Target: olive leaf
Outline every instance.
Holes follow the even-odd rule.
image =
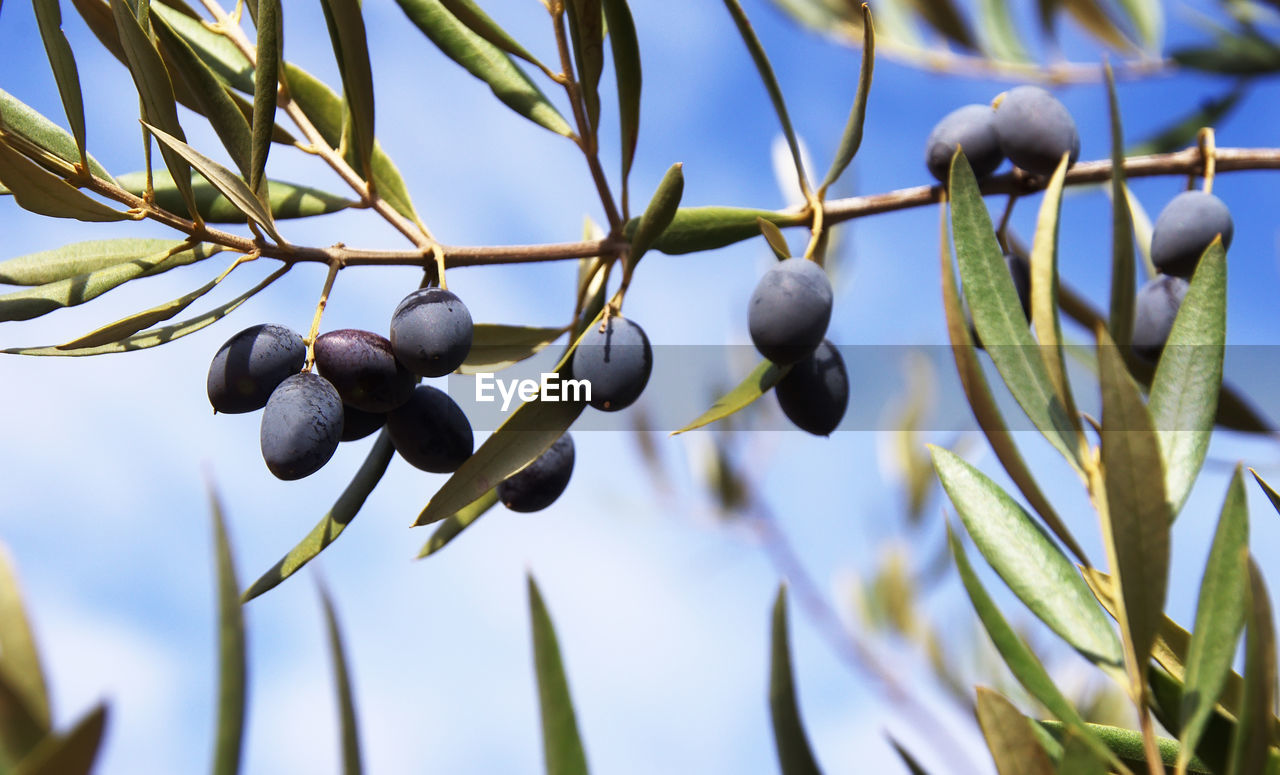
[[[770,656],[769,702],[774,737],[781,773],[785,775],[816,775],[820,773],[801,720],[796,696],[788,632],[786,586],[782,585],[778,589],[772,613]]]
[[[1032,721],[1025,716],[1000,694],[984,687],[978,686],[976,692],[976,706],[979,723],[996,766],[999,775],[1052,775],[1055,771],[1047,753],[1038,741],[1032,729]]]
[[[254,17],[257,34],[251,126],[251,148],[249,173],[246,177],[250,190],[262,200],[267,201],[269,188],[265,183],[265,168],[270,149],[278,98],[282,41],[282,9],[280,0],[256,0],[257,12]],[[269,224],[262,224],[265,229]]]
[[[51,734],[39,743],[11,772],[15,775],[88,775],[92,771],[100,749],[108,714],[108,707],[103,702],[80,719],[69,732],[61,734]]]
[[[558,642],[553,624],[535,580],[530,573],[527,578],[534,657],[541,713],[546,775],[586,775],[588,768],[580,737]]]
[[[1276,693],[1277,669],[1276,642],[1271,604],[1264,580],[1254,558],[1248,559],[1249,593],[1245,652],[1244,689],[1227,771],[1227,775],[1245,775],[1249,773],[1272,772],[1270,750],[1273,726],[1273,709]]]
[[[744,409],[769,391],[790,371],[791,365],[781,366],[764,359],[739,385],[717,400],[712,407],[689,423],[671,434],[675,435],[697,429],[718,421]]]
[[[34,0],[33,6],[42,38],[79,154],[80,161],[87,164],[85,140],[86,134],[83,101],[79,76],[73,52],[62,30],[62,20],[59,0]]]
[[[581,97],[589,125],[593,133],[599,124],[600,104],[598,87],[603,67],[603,56],[604,22],[600,0],[565,0],[569,30],[578,76]]]
[[[869,5],[864,2],[861,7],[863,35],[862,50],[862,59],[854,102],[836,154],[829,170],[819,190],[824,192],[839,179],[856,154],[860,147],[874,68],[875,42],[875,32]]]
[[[322,5],[343,84],[353,152],[358,163],[357,168],[366,180],[372,179],[372,159],[374,138],[375,110],[373,86],[366,33],[359,0],[323,0]]]
[[[603,9],[608,29],[616,81],[621,142],[621,198],[624,214],[629,209],[629,175],[636,151],[640,119],[640,104],[642,85],[642,74],[639,47],[633,18],[626,0],[603,0]]]
[[[568,327],[543,327],[489,324],[476,324],[473,328],[471,348],[458,372],[466,374],[495,372],[537,354],[566,332]]]
[[[1134,243],[1134,230],[1128,199],[1124,168],[1123,130],[1113,71],[1109,63],[1104,66],[1110,120],[1112,173],[1111,188],[1112,216],[1112,249],[1109,329],[1112,338],[1119,347],[1125,348],[1131,345],[1136,286]]]
[[[419,560],[437,552],[453,540],[464,530],[499,503],[496,487],[483,494],[480,498],[441,521],[418,555]]]
[[[269,188],[269,202],[273,219],[303,218],[335,212],[358,205],[356,202],[320,189],[272,179]],[[246,223],[247,215],[201,174],[197,172],[192,177],[192,189],[197,208],[207,223]],[[157,171],[152,177],[154,200],[157,206],[171,210],[182,203],[181,197],[167,171]],[[119,176],[120,187],[141,197],[146,185],[146,173],[139,171]]]
[[[50,250],[41,251],[0,261],[0,283],[29,286],[40,285],[87,274],[136,259],[170,252],[188,243],[177,240],[124,238],[78,242]]]
[[[76,139],[56,124],[7,92],[0,90],[0,120],[6,132],[17,135],[70,164],[74,164],[80,161],[79,151]],[[110,182],[114,179],[92,155],[88,155],[88,169],[96,177]]]
[[[12,148],[0,138],[0,184],[7,188],[19,206],[37,214],[61,218],[69,218],[89,222],[108,222],[128,219],[130,216],[84,194],[60,177],[46,170]]]
[[[651,200],[630,237],[631,245],[628,257],[628,267],[634,267],[647,250],[656,242],[671,224],[677,212],[684,188],[684,181],[681,163],[677,162],[670,167],[659,184]]]
[[[318,587],[325,619],[327,636],[333,665],[334,681],[338,699],[342,749],[343,775],[360,775],[362,770],[357,719],[347,659],[339,625],[330,594],[322,584]]]
[[[15,569],[6,546],[0,546],[0,655],[0,731],[0,762],[13,763],[35,747],[49,732],[52,722],[48,690],[38,651],[23,601]]]
[[[504,30],[472,0],[440,0],[450,13],[469,28],[473,32],[500,49],[545,70],[547,68]]]
[[[806,223],[806,216],[796,213],[786,213],[746,208],[709,206],[678,208],[670,224],[652,244],[651,248],[670,255],[712,250],[755,237],[760,233],[757,219],[763,219],[781,227],[799,226]],[[640,218],[633,218],[626,224],[624,235],[629,236],[635,233]]]
[[[214,552],[217,571],[218,629],[219,654],[217,719],[213,762],[210,770],[216,775],[234,775],[239,772],[242,752],[246,702],[247,665],[244,624],[232,554],[226,530],[225,518],[218,498],[211,488],[209,493],[214,533]]]

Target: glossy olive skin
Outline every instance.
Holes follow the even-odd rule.
[[[1153,228],[1151,251],[1152,262],[1161,273],[1188,278],[1192,275],[1203,253],[1216,237],[1221,234],[1224,249],[1230,247],[1234,230],[1233,221],[1225,203],[1216,196],[1200,191],[1185,191],[1174,197],[1158,216]]]
[[[927,139],[925,157],[927,167],[933,177],[945,185],[949,179],[951,162],[957,147],[962,149],[976,177],[981,179],[989,175],[999,167],[1005,157],[994,127],[994,110],[988,105],[974,104],[961,107],[946,115],[933,129]]]
[[[849,379],[843,359],[838,350],[827,340],[823,341],[811,356],[793,365],[790,370],[773,389],[783,413],[799,428],[813,435],[828,436],[837,428],[847,409],[849,397]]]
[[[396,450],[407,462],[419,469],[433,473],[452,473],[473,453],[474,439],[471,425],[460,407],[444,392],[428,385],[418,385],[407,403],[388,414],[386,426]]]
[[[358,440],[366,437],[381,429],[385,425],[387,418],[387,413],[377,413],[369,412],[344,404],[343,408],[344,412],[343,429],[341,441],[345,442]]]
[[[594,325],[584,334],[575,351],[571,363],[573,379],[585,380],[591,384],[589,405],[603,411],[618,411],[631,405],[638,399],[647,384],[653,365],[652,349],[646,334],[639,325],[618,315],[612,315],[601,331],[601,324]]]
[[[318,337],[314,345],[315,361],[319,373],[335,385],[344,403],[367,412],[384,413],[403,405],[411,395],[419,379],[396,360],[389,340],[373,332],[355,329],[344,329],[329,332]]]
[[[321,468],[333,455],[343,433],[343,407],[337,391],[325,378],[309,372],[292,375],[284,380],[270,396],[263,414],[260,429],[260,441],[263,458],[272,474],[283,480],[295,480],[308,476]]]
[[[1163,275],[1152,280],[1139,291],[1135,305],[1135,316],[1132,343],[1132,351],[1142,359],[1153,363],[1157,362],[1170,333],[1178,311],[1189,286],[1188,280],[1178,277]]]
[[[571,436],[566,432],[528,466],[504,480],[497,487],[498,498],[509,510],[526,513],[539,511],[548,507],[563,493],[569,483],[575,462],[575,449]]]
[[[797,256],[779,262],[761,278],[750,299],[748,316],[749,332],[758,351],[772,362],[783,365],[794,363],[810,355],[823,340],[831,317],[834,291],[826,274],[815,262]]]
[[[1046,90],[1035,86],[1020,86],[1006,92],[995,109],[994,128],[1005,156],[1018,167],[1028,172],[1047,175],[1055,171],[1064,153],[1069,153],[1069,165],[1079,160],[1080,140],[1076,124],[1065,106]]]
[[[260,324],[240,331],[221,346],[212,360],[207,377],[207,393],[211,404],[217,413],[244,413],[261,409],[266,405],[271,394],[286,378],[301,371],[306,357],[306,349],[302,337],[287,327],[271,324]]]
[[[406,296],[394,311],[390,329],[390,341],[396,358],[411,372],[423,377],[440,377],[455,371],[465,360],[470,350],[473,333],[473,321],[467,308],[456,295],[447,290],[436,287],[420,289]]]

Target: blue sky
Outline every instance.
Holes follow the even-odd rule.
[[[590,763],[600,773],[775,773],[765,693],[768,612],[779,577],[747,529],[721,522],[698,485],[706,437],[656,438],[674,489],[659,493],[645,472],[625,412],[612,430],[579,434],[575,479],[556,506],[535,516],[493,512],[436,558],[411,561],[429,533],[406,528],[443,479],[395,462],[355,523],[313,566],[330,585],[346,633],[369,772],[538,772],[542,760],[523,575],[536,574],[558,629]],[[203,393],[208,360],[226,337],[257,322],[307,328],[324,269],[304,265],[221,323],[167,347],[100,359],[0,359],[0,451],[5,485],[0,531],[19,567],[52,686],[55,718],[65,726],[100,698],[113,705],[102,773],[186,772],[206,767],[213,729],[215,642],[210,530],[202,476],[208,471],[223,496],[242,586],[269,567],[317,521],[360,463],[371,440],[345,446],[317,476],[289,484],[270,477],[257,450],[258,415],[212,416]],[[457,245],[576,240],[585,215],[602,219],[585,166],[571,144],[516,116],[433,48],[389,1],[365,3],[377,92],[379,137],[404,174],[420,214],[441,240]],[[672,162],[685,162],[685,203],[783,207],[771,160],[777,122],[722,3],[635,3],[645,76],[642,128],[631,190],[638,209]],[[780,432],[751,440],[748,462],[812,575],[836,596],[839,577],[872,571],[882,540],[893,539],[921,563],[938,547],[938,503],[924,532],[902,527],[902,495],[881,469],[874,432],[841,432],[827,440]],[[337,772],[336,714],[315,586],[307,571],[246,607],[252,672],[245,772]],[[844,229],[831,338],[842,345],[937,345],[944,342],[937,277],[936,210],[926,208],[867,219]],[[746,343],[746,298],[772,258],[760,239],[709,254],[644,259],[625,307],[657,345]],[[837,659],[798,610],[791,627],[802,708],[818,758],[833,773],[892,760],[885,729],[946,772],[919,729]],[[927,73],[880,60],[862,150],[843,185],[864,194],[926,183],[922,143],[936,119],[962,104],[989,100],[1005,85]],[[856,85],[858,53],[802,31],[766,2],[743,2],[772,58],[797,127],[822,172],[835,147]],[[1231,260],[1229,342],[1271,345],[1279,336],[1274,173],[1232,173],[1214,187],[1236,217]],[[574,266],[569,264],[454,270],[448,280],[479,322],[559,324],[571,309]],[[141,168],[133,84],[66,7],[68,33],[84,80],[90,151],[115,173]],[[1175,559],[1194,571],[1174,578],[1168,610],[1189,622],[1201,566],[1231,464],[1238,458],[1280,477],[1275,444],[1222,437],[1175,533]],[[223,268],[211,262],[132,284],[77,309],[4,327],[3,346],[55,343],[197,287]],[[1068,196],[1061,233],[1061,268],[1067,283],[1105,300],[1109,252],[1108,200],[1097,190]],[[61,107],[27,5],[12,3],[0,24],[0,86],[61,123]],[[354,268],[339,276],[323,327],[382,330],[419,272]],[[1140,139],[1226,85],[1218,79],[1182,74],[1119,86],[1128,139]],[[84,239],[168,234],[156,224],[95,225],[44,220],[0,201],[5,258]],[[1217,133],[1221,146],[1275,146],[1280,88],[1263,80]],[[403,243],[368,212],[285,224],[294,242],[392,247]],[[1026,454],[1093,555],[1101,555],[1088,502],[1039,438],[1027,433]],[[318,4],[287,5],[285,57],[338,83]],[[1091,83],[1060,92],[1079,124],[1085,160],[1108,155],[1105,92]],[[539,3],[485,4],[513,34],[550,60],[550,35]],[[271,175],[341,191],[339,181],[303,154],[276,148]],[[1138,180],[1133,187],[1153,217],[1184,179]],[[602,137],[606,171],[617,169],[611,73],[606,71]],[[1276,519],[1253,489],[1255,547],[1274,545]],[[919,690],[983,756],[967,720],[922,682]],[[968,624],[968,605],[950,588],[931,602],[945,621]],[[852,374],[854,403],[882,392],[897,374]],[[250,265],[215,298],[225,301],[270,269]],[[904,676],[920,674],[920,661],[888,647],[884,659]],[[184,112],[183,123],[197,147],[216,148],[213,134]],[[1039,202],[1021,203],[1014,224],[1029,237]],[[1184,13],[1170,10],[1170,39],[1194,38]],[[1088,61],[1098,53],[1069,34],[1067,52]],[[994,476],[999,467],[979,444],[969,457]],[[1260,391],[1274,390],[1274,376],[1235,374]],[[721,379],[731,384],[742,365],[725,363]]]

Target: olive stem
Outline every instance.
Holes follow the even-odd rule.
[[[306,349],[306,360],[303,371],[310,371],[314,364],[314,345],[317,338],[322,317],[337,275],[342,266],[341,261],[335,260],[329,264],[325,282],[318,301],[309,333],[305,341]]]
[[[996,236],[1003,253],[1009,253],[1007,235],[1007,231],[1010,221],[1018,196],[1015,191],[1009,195],[996,232]]]
[[[1201,157],[1204,161],[1203,184],[1203,193],[1212,195],[1212,191],[1216,169],[1215,148],[1215,134],[1212,127],[1204,127],[1199,130],[1197,140]]]
[[[826,227],[825,220],[825,205],[822,195],[810,193],[808,196],[809,202],[808,206],[811,213],[811,235],[804,253],[804,257],[815,261],[821,266],[823,262],[820,257],[814,258]]]

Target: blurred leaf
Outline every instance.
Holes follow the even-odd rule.
[[[1277,677],[1276,646],[1272,610],[1264,579],[1254,560],[1249,557],[1249,606],[1245,653],[1244,691],[1227,775],[1248,775],[1253,773],[1274,772],[1268,765]]]
[[[12,685],[10,676],[3,672],[0,676],[0,768],[7,772],[11,771],[14,764],[25,758],[42,742],[50,738],[50,729],[48,723],[42,723],[36,719],[19,689]]]
[[[1103,327],[1096,328],[1102,400],[1101,467],[1105,479],[1106,509],[1099,508],[1108,557],[1122,601],[1120,623],[1134,649],[1135,665],[1146,665],[1161,624],[1168,584],[1172,514],[1167,500],[1159,442],[1152,420],[1118,350]]]
[[[767,360],[763,360],[739,385],[716,401],[710,409],[688,424],[676,431],[672,435],[683,433],[700,428],[725,418],[745,408],[773,388],[790,370],[789,366],[779,366]]]
[[[661,236],[671,224],[676,214],[683,193],[684,183],[681,163],[677,162],[668,169],[641,217],[630,239],[631,243],[626,266],[633,268],[645,253]]]
[[[578,73],[578,79],[583,103],[589,124],[593,131],[598,127],[600,110],[598,87],[603,67],[603,47],[604,33],[601,0],[563,0],[567,11],[569,32]]]
[[[1180,117],[1168,126],[1128,150],[1130,156],[1168,153],[1183,149],[1195,143],[1200,129],[1217,125],[1231,113],[1248,91],[1246,79],[1238,82],[1223,96],[1205,100],[1194,110],[1184,117]]]
[[[240,770],[245,714],[247,671],[244,621],[238,593],[239,589],[222,509],[218,498],[211,488],[210,497],[213,520],[217,576],[219,663],[218,671],[219,679],[217,726],[212,771],[213,775],[234,775]]]
[[[372,157],[375,134],[375,103],[366,32],[359,0],[323,0],[322,5],[342,79],[354,152],[362,175],[367,181],[372,175]]]
[[[257,10],[254,19],[257,32],[252,111],[249,174],[245,176],[251,192],[261,200],[266,200],[270,188],[264,184],[265,168],[271,145],[278,99],[282,42],[282,9],[280,0],[257,0],[254,4]],[[329,3],[324,1],[325,16],[329,19]],[[353,25],[359,22],[358,8],[355,21],[344,20]],[[260,224],[270,232],[271,226],[268,222]],[[345,83],[347,76],[345,69],[342,74]],[[339,65],[344,64],[339,53]],[[358,31],[363,36],[363,25]]]
[[[419,560],[439,551],[499,502],[496,487],[484,494],[477,500],[441,521],[418,555]]]
[[[857,88],[853,105],[832,164],[820,188],[824,192],[839,179],[859,150],[863,135],[863,129],[874,68],[875,46],[875,32],[869,4],[863,3],[861,9],[863,20],[863,34],[862,57]]]
[[[33,726],[28,728],[29,734],[20,735],[24,740],[24,748],[28,747],[49,730],[52,723],[49,699],[44,674],[19,587],[16,572],[7,548],[0,544],[0,680],[4,685],[6,701],[0,703],[0,726],[4,727],[3,737],[6,753],[10,750],[11,734],[24,730],[14,728],[11,723],[15,711]],[[16,702],[21,708],[12,708]]]
[[[336,148],[340,143],[343,131],[344,113],[343,102],[332,89],[303,70],[285,61],[282,66],[291,96],[328,144]],[[375,140],[372,158],[373,176],[377,194],[401,214],[412,220],[418,220],[401,173]]]
[[[1085,31],[1102,43],[1118,51],[1132,51],[1137,47],[1117,25],[1100,3],[1096,0],[1059,0],[1062,6]]]
[[[633,19],[626,0],[603,0],[602,4],[608,29],[616,81],[621,141],[622,173],[622,196],[624,212],[628,209],[629,195],[628,179],[637,147],[640,118],[640,105],[642,86],[642,74],[639,47]]]
[[[158,17],[164,20],[176,34],[185,40],[190,47],[221,81],[235,89],[248,94],[254,93],[255,80],[254,67],[229,38],[212,30],[198,19],[171,8],[172,3],[167,4],[156,0],[151,0],[150,5],[153,18]]]
[[[338,699],[342,747],[343,775],[359,775],[362,771],[357,719],[346,655],[339,626],[330,595],[323,585],[319,588],[326,623],[326,627],[333,665],[334,680]]]
[[[928,773],[912,754],[894,738],[890,735],[886,735],[890,744],[898,755],[907,769],[910,775],[929,775]]]
[[[270,180],[270,201],[274,219],[291,219],[331,213],[354,206],[355,202],[319,189],[275,180]],[[193,176],[192,187],[197,207],[205,221],[211,223],[246,223],[246,215],[201,174],[197,173]],[[172,206],[181,204],[180,196],[168,172],[158,171],[152,176],[156,206],[172,211]],[[140,197],[145,189],[145,172],[139,171],[120,176],[119,181],[121,187]]]
[[[87,356],[130,351],[149,348],[165,344],[201,330],[229,314],[250,298],[264,289],[290,269],[291,264],[285,264],[254,287],[232,300],[196,317],[164,327],[140,332],[117,342],[96,347],[71,350],[61,349],[57,346],[4,348],[0,353],[39,356]]]
[[[79,305],[136,278],[157,274],[207,258],[215,252],[201,246],[194,249],[178,251],[177,246],[82,274],[6,294],[0,296],[0,321],[25,320],[40,316],[61,308]],[[176,243],[180,246],[187,243]]]
[[[1213,73],[1233,75],[1262,75],[1280,71],[1280,48],[1256,33],[1238,34],[1219,34],[1212,45],[1201,47],[1184,47],[1171,51],[1171,58],[1177,64],[1187,68]]]
[[[1020,453],[995,401],[973,344],[969,325],[962,308],[952,261],[946,215],[946,206],[944,202],[940,209],[942,276],[944,307],[952,349],[963,390],[976,419],[1001,465],[1045,523],[1076,558],[1087,564],[1086,555],[1039,487]]]
[[[79,77],[73,52],[62,30],[62,19],[59,0],[34,0],[33,5],[44,46],[49,59],[67,117],[81,157],[87,159],[85,155],[85,123],[83,102]]]
[[[23,138],[71,164],[79,163],[79,152],[75,138],[51,121],[5,91],[0,90],[0,121],[6,131]],[[102,165],[90,155],[88,159],[89,169],[94,176],[110,182],[114,180]]]
[[[1134,252],[1134,234],[1126,193],[1127,189],[1124,168],[1124,152],[1121,114],[1115,87],[1114,73],[1108,62],[1104,67],[1110,117],[1112,174],[1111,185],[1112,219],[1112,248],[1110,314],[1108,324],[1110,334],[1115,343],[1125,350],[1131,345],[1136,287]]]
[[[239,209],[255,222],[280,245],[286,243],[276,230],[271,215],[242,180],[229,170],[200,153],[186,143],[151,125],[146,125],[161,142],[174,150],[194,167],[216,188]],[[194,207],[194,199],[189,201]]]
[[[0,140],[0,183],[8,189],[19,206],[31,212],[52,217],[69,218],[90,222],[108,222],[128,219],[130,216],[82,193],[63,179],[31,161],[4,142]]]
[[[29,286],[45,284],[86,274],[133,260],[164,253],[188,243],[180,240],[126,238],[77,242],[55,249],[37,252],[0,261],[0,283]]]
[[[1118,5],[1124,12],[1143,48],[1150,52],[1159,52],[1161,48],[1164,29],[1163,9],[1159,0],[1118,0]]]
[[[47,737],[11,771],[15,775],[88,775],[92,770],[98,755],[108,714],[108,707],[102,702],[84,717],[68,732]]]
[[[145,127],[159,127],[161,131],[185,145],[186,138],[178,119],[173,88],[164,63],[146,31],[142,28],[126,0],[111,0],[111,9],[127,65],[141,99]],[[191,190],[191,172],[186,159],[175,146],[161,142],[160,147],[163,158],[190,213],[196,218],[196,208]]]
[[[543,69],[545,66],[514,39],[491,18],[472,0],[440,0],[447,10],[472,31],[488,42],[509,54],[515,56]]]
[[[1151,384],[1150,410],[1166,469],[1166,489],[1173,517],[1180,511],[1203,465],[1210,439],[1222,381],[1226,323],[1226,257],[1220,239],[1215,239],[1200,260],[1174,322]]]
[[[977,50],[977,44],[962,15],[952,0],[907,0],[927,24],[946,39],[964,49],[972,51]]]
[[[979,686],[976,690],[976,709],[979,722],[999,775],[1053,775],[1054,769],[1044,749],[1038,742],[1032,731],[1031,722],[1006,699],[992,690]]]
[[[812,752],[799,712],[791,663],[787,618],[786,585],[781,585],[778,590],[773,608],[771,632],[769,700],[774,737],[782,775],[817,775],[820,771]]]
[[[1058,398],[1030,332],[976,180],[963,153],[957,152],[952,163],[949,187],[953,235],[965,297],[970,307],[977,332],[1010,391],[1034,424],[1078,471],[1081,465],[1078,438],[1072,421]]]
[[[1126,183],[1125,190],[1125,195],[1128,205],[1131,225],[1142,260],[1142,266],[1147,279],[1154,279],[1158,273],[1150,257],[1150,249],[1153,232],[1152,223],[1141,203],[1133,193],[1130,187]]]
[[[1008,0],[979,0],[977,13],[984,49],[995,59],[1016,62],[1027,62],[1029,58],[1023,45],[1015,22],[1010,11]]]
[[[935,469],[952,502],[979,550],[1019,599],[1052,630],[1094,663],[1122,665],[1121,646],[1103,611],[1074,567],[1029,515],[991,480],[957,456],[945,449],[930,445]]]
[[[533,576],[527,575],[535,667],[537,676],[542,724],[546,775],[586,775],[588,768],[579,734],[569,689],[553,624]]]
[[[762,218],[757,218],[757,224],[768,245],[780,261],[791,257],[791,251],[785,237],[777,226]]]
[[[535,355],[568,331],[568,327],[540,327],[494,324],[476,324],[473,328],[471,349],[458,371],[464,374],[489,373],[497,371]]]
[[[808,192],[808,180],[803,164],[799,144],[788,114],[783,95],[773,69],[763,48],[738,0],[724,0],[724,4],[729,11],[738,30],[752,58],[762,82],[768,93],[778,118],[792,156],[798,181],[802,191]]]
[[[1211,712],[1209,722],[1188,765],[1188,772],[1199,772],[1197,764],[1205,764],[1203,771],[1217,773],[1225,772],[1230,753],[1229,749],[1235,726],[1235,720],[1224,712],[1219,706]],[[1185,696],[1181,682],[1159,667],[1148,665],[1147,676],[1151,700],[1150,706],[1154,716],[1170,734],[1181,736],[1184,731],[1179,714]],[[1232,673],[1238,680],[1238,674]]]
[[[309,534],[248,588],[241,597],[241,602],[246,603],[278,585],[316,556],[339,536],[359,511],[384,474],[394,454],[394,448],[388,432],[384,429],[379,435],[358,471],[331,508]]]
[[[1179,713],[1184,727],[1180,737],[1184,759],[1196,750],[1230,674],[1240,636],[1244,626],[1246,591],[1248,580],[1248,513],[1242,471],[1237,465],[1222,509],[1200,588],[1194,629],[1187,652],[1183,695]]]
[[[1062,758],[1056,771],[1057,775],[1106,775],[1108,771],[1105,763],[1089,745],[1085,740],[1075,733],[1068,731],[1064,737]]]
[[[1252,467],[1249,470],[1270,501],[1273,507],[1280,513],[1280,494],[1265,481],[1260,476]]]
[[[573,131],[561,115],[523,71],[519,69],[503,51],[470,30],[460,22],[437,0],[396,0],[403,12],[440,50],[475,76],[486,82],[499,100],[530,120],[558,134],[568,137],[573,136]]]
[[[1123,763],[1147,771],[1147,766],[1141,733],[1133,730],[1095,724],[1086,724],[1088,731],[1099,740]],[[1157,738],[1157,745],[1162,761],[1166,767],[1173,767],[1178,754],[1179,747],[1176,741],[1165,738]],[[1069,730],[1068,725],[1055,721],[1036,721],[1044,729],[1055,739],[1062,740]],[[1211,771],[1199,759],[1193,758],[1190,772],[1200,775],[1210,775]]]
[[[762,218],[778,226],[798,226],[807,223],[806,217],[797,213],[785,213],[745,208],[710,206],[706,207],[690,207],[678,209],[670,225],[653,244],[652,248],[670,255],[711,250],[755,237],[760,233],[756,220]],[[629,235],[635,232],[639,218],[633,218],[626,225],[624,234]]]

